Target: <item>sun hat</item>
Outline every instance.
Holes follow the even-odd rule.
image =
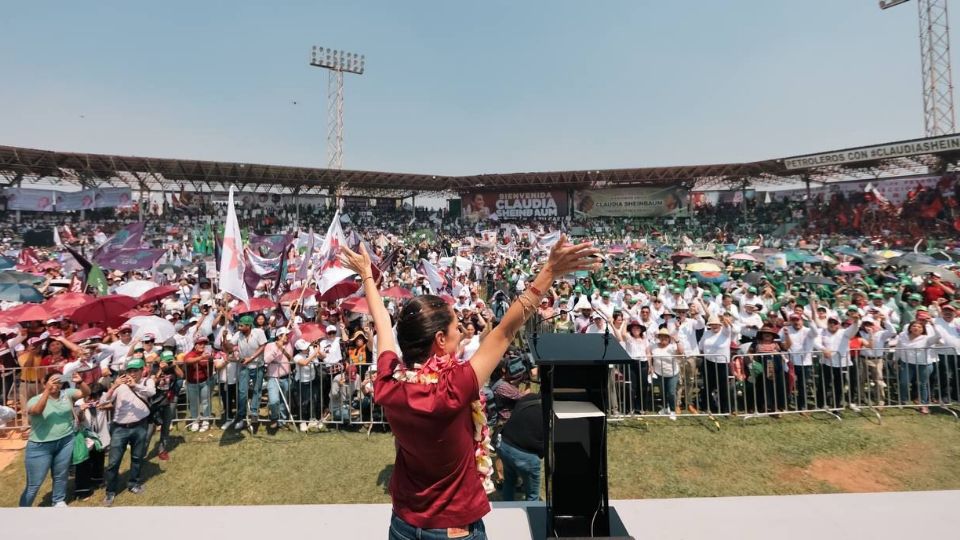
[[[662,328],[657,331],[656,336],[659,337],[663,336],[666,337],[671,337],[669,330],[665,328]]]
[[[722,323],[719,317],[715,314],[711,314],[706,323],[708,326],[713,325],[722,325]]]

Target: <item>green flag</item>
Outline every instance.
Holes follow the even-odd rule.
[[[97,296],[106,296],[109,292],[108,284],[105,276],[102,270],[98,264],[93,263],[89,273],[88,272],[86,283],[87,288],[92,289]]]

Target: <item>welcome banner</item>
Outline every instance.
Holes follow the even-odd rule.
[[[591,217],[611,216],[620,217],[655,217],[673,214],[682,210],[687,206],[688,192],[685,188],[671,187],[661,188],[620,188],[597,190],[582,190],[574,193],[574,211],[576,215]]]
[[[563,217],[567,215],[568,198],[566,192],[557,190],[540,192],[479,192],[466,194],[462,197],[463,215],[467,221],[472,222],[491,220],[500,220],[504,221],[534,219],[546,219]]]

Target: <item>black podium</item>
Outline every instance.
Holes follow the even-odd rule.
[[[627,364],[633,361],[614,337],[608,334],[541,334],[530,339],[531,351],[539,370],[544,418],[545,448],[544,462],[546,495],[545,536],[549,538],[626,538],[627,534],[616,513],[610,507],[608,498],[606,416],[611,397],[608,388],[609,364]]]

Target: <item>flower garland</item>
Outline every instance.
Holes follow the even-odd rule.
[[[487,420],[485,405],[485,396],[481,393],[475,401],[471,402],[471,415],[474,426],[474,433],[473,437],[475,444],[474,457],[479,477],[486,493],[491,493],[496,490],[492,480],[493,472],[493,462],[490,454],[493,449],[491,443],[490,432]],[[393,377],[396,381],[423,384],[437,384],[441,373],[458,365],[459,361],[448,355],[442,356],[434,355],[423,364],[414,364],[413,369],[405,369],[405,365],[401,361],[395,368]]]

